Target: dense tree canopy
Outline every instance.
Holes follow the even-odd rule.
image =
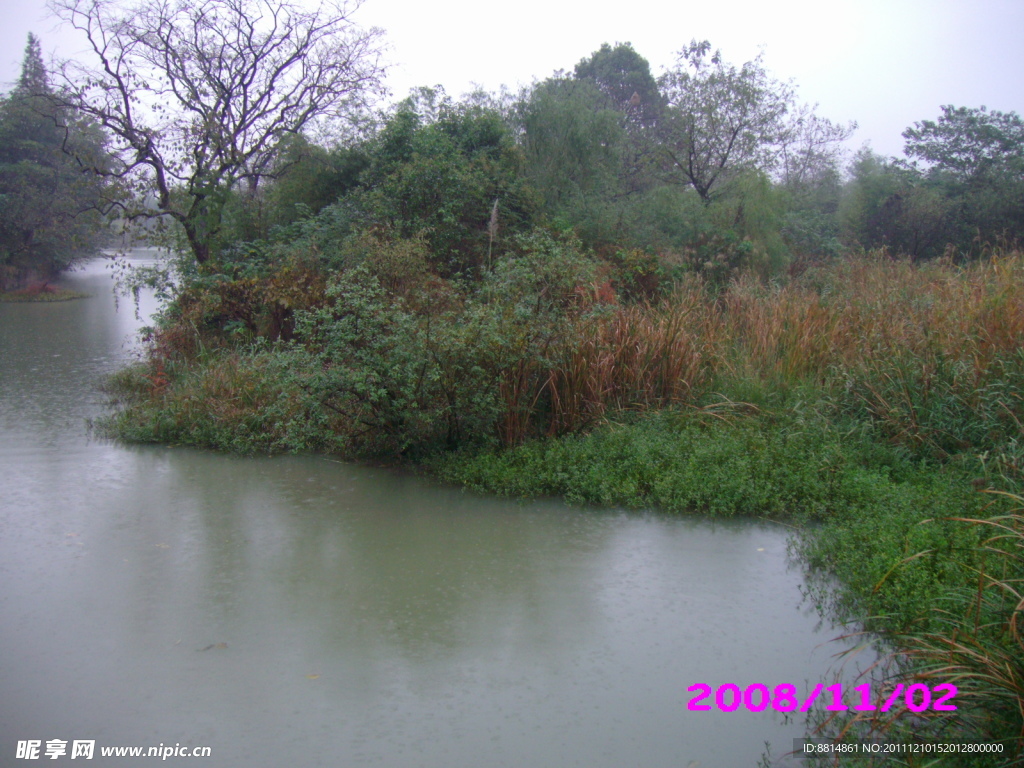
[[[926,172],[936,176],[949,176],[958,183],[982,185],[994,181],[1019,181],[1024,174],[1024,121],[1014,112],[989,111],[984,107],[976,109],[947,105],[942,107],[942,114],[936,121],[924,120],[904,131],[905,153],[910,160],[923,162]]]
[[[843,208],[844,225],[852,241],[869,247],[880,246],[918,258],[931,258],[947,252],[959,258],[974,258],[997,246],[1024,240],[1024,123],[1017,114],[946,105],[938,119],[919,121],[905,131],[905,158],[888,161],[863,151],[852,167]]]
[[[905,131],[905,153],[914,171],[920,174],[918,185],[943,203],[944,240],[964,253],[973,252],[996,240],[1018,241],[1024,238],[1024,122],[1016,113],[944,106],[938,121],[921,121]]]
[[[549,79],[535,87],[522,107],[523,142],[530,181],[542,192],[546,209],[552,216],[583,215],[586,210],[619,193],[621,168],[625,139],[621,113],[613,108],[599,88],[591,81],[560,77]]]
[[[840,254],[844,248],[881,246],[923,259],[952,246],[969,255],[979,244],[1024,236],[1024,125],[1015,113],[945,107],[938,121],[924,121],[906,130],[906,160],[888,160],[864,151],[847,171],[844,146],[857,124],[833,122],[797,100],[795,86],[770,75],[760,56],[737,67],[706,41],[692,41],[659,78],[629,43],[605,44],[573,67],[524,89],[518,96],[475,93],[458,100],[426,87],[362,124],[361,131],[312,132],[324,115],[351,115],[354,105],[380,85],[376,32],[355,29],[349,18],[354,6],[321,6],[311,11],[261,0],[206,0],[199,5],[147,0],[131,8],[81,0],[53,0],[63,17],[87,33],[101,64],[90,70],[67,67],[60,103],[109,131],[116,162],[65,141],[80,166],[134,183],[133,195],[118,201],[127,217],[167,217],[178,222],[196,262],[209,263],[240,243],[278,238],[273,228],[300,226],[316,233],[316,254],[348,254],[346,243],[407,243],[445,277],[480,278],[516,235],[538,226],[575,235],[618,265],[660,263],[662,272],[694,269],[724,281],[744,266],[759,265],[766,274],[796,260]],[[46,75],[33,63],[23,75],[28,81]]]
[[[44,280],[70,265],[75,259],[91,252],[98,242],[103,221],[101,214],[108,192],[102,180],[84,170],[74,157],[87,158],[91,165],[102,167],[107,160],[102,133],[95,126],[73,110],[60,106],[58,94],[51,87],[37,38],[30,33],[20,76],[15,88],[0,103],[0,287],[18,285],[32,279]]]
[[[364,189],[350,199],[365,225],[379,224],[400,237],[422,236],[429,245],[435,265],[444,273],[472,272],[482,266],[491,239],[490,222],[508,233],[515,232],[531,219],[535,205],[532,193],[525,186],[522,170],[522,154],[507,123],[496,110],[467,102],[455,102],[439,90],[423,89],[402,103],[369,147],[371,163],[364,176]]]
[[[632,120],[643,125],[653,125],[659,118],[663,105],[663,99],[655,79],[651,73],[649,63],[628,44],[617,44],[614,48],[606,43],[597,52],[576,64],[573,74],[576,80],[593,82],[607,98],[610,106],[629,115]]]

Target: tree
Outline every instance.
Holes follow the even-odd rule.
[[[606,43],[589,57],[580,61],[574,68],[575,80],[587,80],[593,82],[609,99],[611,107],[629,115],[632,121],[643,126],[653,126],[660,115],[663,102],[657,83],[650,71],[650,64],[633,49],[629,43],[617,44],[614,48]]]
[[[693,41],[679,53],[676,68],[666,72],[658,81],[667,105],[661,124],[662,149],[666,160],[665,173],[668,181],[691,185],[707,205],[734,179],[753,169],[771,173],[775,168],[779,146],[785,139],[788,128],[786,117],[794,101],[793,86],[770,78],[762,65],[760,56],[738,68],[723,61],[720,50],[712,53],[709,41]]]
[[[789,128],[780,145],[776,177],[785,197],[783,233],[788,247],[795,256],[814,259],[824,255],[837,255],[841,249],[838,209],[842,192],[842,163],[847,154],[843,144],[853,133],[857,123],[837,124],[815,114],[813,106],[805,105],[795,109],[789,121]]]
[[[936,122],[927,120],[916,123],[902,133],[905,140],[904,154],[914,163],[921,160],[933,175],[947,175],[962,184],[984,184],[1005,178],[1018,182],[1024,172],[1024,121],[1014,112],[988,111],[984,106],[979,109],[961,108],[946,105],[941,108],[943,113]]]
[[[272,0],[144,0],[131,7],[117,6],[109,0],[51,0],[51,7],[60,18],[85,33],[98,63],[90,68],[69,62],[61,69],[69,91],[68,104],[96,120],[110,135],[118,163],[111,169],[93,168],[98,172],[131,181],[136,187],[136,205],[124,206],[127,218],[169,217],[180,224],[196,261],[202,265],[217,253],[224,209],[231,189],[244,180],[254,189],[260,178],[273,172],[284,137],[310,127],[321,118],[349,115],[368,94],[379,89],[383,71],[378,60],[378,30],[362,31],[350,20],[359,3],[322,4],[310,11],[291,3]]]
[[[484,266],[494,235],[491,223],[496,219],[505,236],[527,228],[534,215],[535,203],[522,175],[523,157],[503,116],[492,107],[478,104],[475,99],[455,103],[440,90],[421,89],[398,105],[370,146],[371,164],[362,178],[366,188],[341,202],[361,211],[363,227],[382,226],[400,238],[424,237],[436,269],[446,275],[474,272]]]
[[[1024,121],[1014,112],[1006,113],[946,105],[937,121],[921,121],[904,131],[906,160],[901,164],[919,175],[922,185],[929,189],[931,195],[945,198],[950,240],[962,253],[977,251],[979,245],[1001,238],[1008,240],[1024,240]]]
[[[38,39],[30,33],[19,80],[10,94],[0,102],[0,288],[16,286],[32,279],[45,280],[69,266],[76,258],[91,253],[98,244],[103,220],[99,212],[106,192],[104,181],[90,173],[85,173],[72,156],[88,157],[91,164],[102,168],[105,155],[103,137],[96,127],[71,110],[60,106],[58,94],[51,88]]]
[[[328,149],[313,143],[300,133],[285,139],[267,182],[262,182],[255,189],[246,184],[232,192],[225,208],[222,236],[225,242],[242,242],[269,238],[273,228],[288,225],[317,213],[360,185],[360,178],[369,166],[370,158],[363,146],[339,146]]]
[[[821,187],[834,185],[841,174],[840,165],[846,153],[842,144],[853,135],[858,123],[852,121],[846,125],[838,124],[815,114],[813,106],[805,105],[795,109],[787,129],[781,137],[779,146],[778,169],[779,180],[788,191],[797,195],[813,193]]]
[[[587,211],[620,192],[619,180],[625,135],[620,113],[613,108],[593,82],[564,77],[553,77],[535,86],[521,105],[520,116],[523,131],[522,140],[527,162],[527,175],[543,197],[547,209],[551,214],[576,220]]]
[[[605,97],[608,103],[602,106],[612,108],[622,115],[623,138],[618,149],[621,167],[619,172],[621,189],[616,190],[616,194],[634,194],[649,189],[652,183],[651,172],[655,156],[656,130],[665,105],[656,80],[651,73],[648,61],[637,53],[629,43],[618,44],[613,48],[606,43],[588,58],[580,61],[574,69],[574,80],[593,83]]]
[[[655,130],[663,102],[647,61],[628,44],[605,45],[577,63],[571,75],[561,72],[523,92],[518,107],[520,139],[526,155],[528,177],[544,199],[546,213],[561,226],[572,226],[589,245],[634,243],[636,212],[647,208],[643,198],[657,185],[652,171],[656,155]]]
[[[39,97],[52,95],[47,69],[43,61],[40,41],[31,31],[28,36],[20,74],[15,93],[22,96],[32,96]]]
[[[867,248],[884,247],[896,253],[920,259],[939,255],[949,240],[950,201],[933,187],[923,184],[920,172],[877,155],[866,147],[859,151],[849,169],[850,179],[844,190],[840,213],[847,239]]]

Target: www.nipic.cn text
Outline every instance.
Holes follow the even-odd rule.
[[[174,757],[186,758],[211,757],[212,751],[210,747],[191,747],[178,744],[143,747],[139,746],[102,746],[97,749],[95,740],[81,740],[42,739],[17,741],[16,759],[34,760],[39,759],[58,759],[62,757],[91,760],[98,754],[102,757],[149,757],[164,760]]]

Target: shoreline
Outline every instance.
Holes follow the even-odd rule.
[[[0,292],[0,302],[11,303],[48,303],[68,301],[89,298],[90,295],[66,289],[45,286],[41,288],[29,288],[6,292]]]

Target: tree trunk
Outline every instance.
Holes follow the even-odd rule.
[[[188,241],[198,265],[202,265],[208,261],[210,254],[210,248],[209,244],[199,233],[194,223],[186,220],[182,222]]]

